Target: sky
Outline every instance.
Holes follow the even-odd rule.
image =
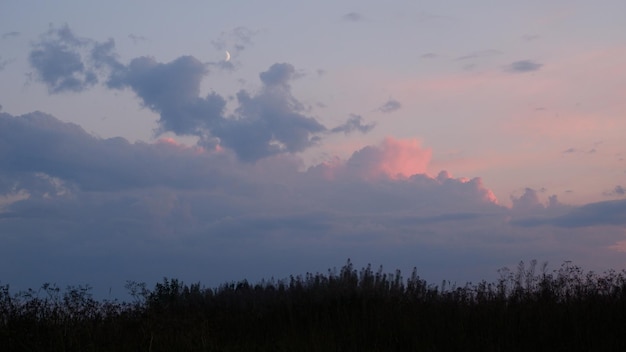
[[[279,278],[342,266],[349,257],[356,267],[383,265],[388,272],[399,268],[407,275],[414,266],[428,282],[493,280],[500,268],[536,260],[554,270],[567,261],[593,271],[626,269],[626,29],[624,0],[580,1],[411,1],[188,1],[176,4],[166,1],[107,2],[7,0],[0,2],[0,282],[20,290],[47,282],[63,285],[90,284],[97,291],[119,296],[127,279],[152,284],[166,277],[213,286],[229,281]]]

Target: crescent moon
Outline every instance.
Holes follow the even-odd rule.
[[[228,62],[230,60],[231,56],[229,52],[227,51],[224,53],[226,54],[225,61]]]

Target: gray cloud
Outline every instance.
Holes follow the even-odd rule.
[[[388,113],[393,112],[400,109],[402,105],[399,101],[392,99],[390,99],[376,110],[384,113]]]
[[[536,71],[540,69],[543,65],[532,61],[530,60],[520,60],[522,61],[517,61],[512,63],[504,68],[504,70],[508,72],[521,73]]]
[[[422,54],[420,57],[424,59],[433,59],[439,57],[439,55],[435,53],[424,53],[426,54]]]
[[[91,44],[90,58],[95,69],[104,70],[106,71],[107,69],[115,71],[119,70],[123,70],[124,66],[118,60],[118,56],[115,52],[115,41],[112,39],[110,39],[104,43],[94,42]]]
[[[4,113],[0,113],[0,144],[4,146],[0,156],[1,174],[13,177],[23,182],[25,175],[40,175],[29,180],[36,183],[47,183],[54,179],[61,180],[65,184],[87,191],[118,191],[128,189],[161,186],[174,186],[180,188],[210,187],[212,180],[199,177],[214,175],[215,171],[208,167],[211,156],[197,157],[191,149],[182,148],[165,143],[150,144],[142,143],[131,144],[123,138],[99,139],[90,135],[77,125],[62,122],[47,114],[36,112],[17,117]],[[184,173],[173,172],[172,168],[186,169]],[[168,167],[161,167],[165,162]],[[41,175],[46,175],[42,180]]]
[[[563,151],[562,150],[562,154],[575,154],[579,153],[594,154],[598,151],[597,150],[596,148],[592,148],[586,151],[582,150],[583,149],[578,149],[571,147],[567,149]]]
[[[8,64],[9,62],[10,64],[11,60],[3,60],[1,56],[0,57],[0,71],[2,71]]]
[[[453,178],[444,171],[434,178],[421,173],[394,179],[390,164],[403,168],[415,160],[404,158],[416,150],[383,149],[379,146],[367,146],[347,160],[336,160],[301,171],[300,160],[284,153],[249,163],[239,162],[229,150],[212,151],[166,143],[130,143],[121,138],[103,139],[90,135],[81,128],[40,112],[17,116],[0,113],[0,217],[0,276],[15,288],[51,281],[62,285],[85,281],[104,291],[121,286],[128,279],[154,282],[165,276],[216,285],[228,279],[278,277],[300,272],[323,270],[350,257],[357,263],[371,261],[408,270],[417,265],[438,270],[425,270],[424,275],[436,279],[482,279],[515,257],[557,261],[579,249],[570,239],[574,237],[608,259],[612,254],[607,248],[622,236],[624,202],[558,210],[556,198],[546,206],[535,208],[537,191],[527,189],[512,211],[493,202],[480,179]],[[506,219],[528,206],[546,226],[512,226]],[[605,229],[601,237],[591,236],[581,224],[617,224],[620,230]],[[262,100],[241,105],[260,109],[279,86],[264,87],[268,91],[248,98]],[[369,170],[383,169],[390,177],[367,178]],[[184,60],[177,64],[194,68],[194,62]],[[529,229],[527,235],[515,233],[521,227]],[[560,242],[558,248],[546,244]],[[396,157],[401,164],[389,163]]]
[[[561,215],[552,216],[552,214],[540,217],[529,217],[513,221],[513,224],[526,227],[546,225],[567,228],[593,227],[600,226],[621,226],[626,224],[626,200],[618,200],[616,201],[607,201],[587,204],[579,207],[575,207]]]
[[[488,49],[484,50],[473,52],[469,54],[458,57],[457,58],[456,60],[460,61],[479,58],[493,56],[501,54],[501,52],[497,50],[493,49]]]
[[[290,82],[299,76],[294,67],[286,63],[278,63],[271,66],[267,71],[260,73],[259,77],[263,85],[262,89],[254,95],[242,89],[236,96],[239,105],[234,116],[224,116],[226,100],[215,92],[203,97],[198,96],[201,81],[207,73],[206,66],[193,57],[186,56],[165,64],[146,57],[134,59],[127,68],[115,71],[108,83],[109,87],[116,88],[130,87],[142,101],[145,106],[160,114],[161,132],[171,131],[183,135],[194,135],[201,138],[201,145],[211,147],[217,144],[233,149],[242,160],[253,161],[276,154],[301,152],[319,142],[322,134],[328,132],[327,128],[318,122],[315,118],[304,115],[304,105],[291,95]],[[366,130],[367,126],[354,125],[361,131]]]
[[[363,118],[358,115],[352,115],[346,122],[345,124],[336,127],[331,130],[331,132],[336,133],[341,133],[348,134],[354,131],[357,131],[363,133],[367,133],[375,127],[375,123],[369,124],[363,124]]]
[[[215,93],[211,93],[204,97],[199,97],[200,82],[207,73],[206,66],[192,56],[184,56],[164,65],[149,57],[134,58],[129,65],[113,71],[107,83],[108,87],[118,89],[128,87],[132,89],[142,101],[143,105],[160,114],[159,122],[162,132],[171,131],[178,134],[196,135],[202,136],[205,130],[216,124],[222,119],[222,114],[226,103],[225,99]]]
[[[356,12],[351,12],[342,16],[343,21],[358,22],[363,20],[363,16],[360,14]]]
[[[291,94],[290,82],[302,76],[290,63],[277,63],[258,75],[263,86],[255,95],[243,90],[236,94],[238,106],[232,116],[225,116],[226,99],[213,91],[203,97],[199,96],[201,81],[208,75],[208,65],[191,56],[182,56],[168,63],[161,63],[150,57],[135,58],[127,65],[121,64],[115,52],[115,42],[111,39],[103,43],[76,37],[66,25],[60,29],[52,29],[31,52],[31,64],[36,70],[41,81],[47,84],[51,94],[66,91],[81,91],[98,82],[98,75],[106,77],[106,86],[112,89],[130,88],[146,107],[159,114],[159,134],[171,131],[179,135],[191,135],[199,137],[201,146],[211,148],[218,145],[233,149],[242,160],[254,161],[277,154],[301,152],[321,141],[323,134],[338,132],[347,133],[353,131],[368,132],[374,125],[363,125],[360,118],[351,117],[345,124],[329,130],[313,117],[305,115],[304,105]],[[233,32],[234,37],[245,44],[251,41],[252,32],[242,27]]]
[[[542,37],[541,36],[536,34],[526,34],[522,36],[522,39],[526,41],[533,41],[538,39]]]
[[[3,33],[1,36],[2,39],[7,39],[17,37],[20,35],[20,32],[15,31],[11,31],[9,32]]]
[[[261,32],[257,30],[253,30],[243,26],[239,26],[228,31],[224,31],[220,33],[219,37],[211,42],[215,49],[222,51],[223,50],[228,50],[231,54],[234,60],[243,51],[248,47],[254,44],[253,38]],[[234,64],[231,62],[216,63],[220,68],[230,70],[234,69]]]
[[[518,212],[522,212],[526,213],[528,212],[532,212],[538,209],[545,209],[544,205],[540,202],[539,197],[539,191],[529,188],[525,188],[523,194],[519,197],[515,197],[511,196],[511,200],[513,209]]]
[[[129,33],[128,38],[132,40],[135,45],[139,44],[139,43],[147,40],[147,38],[143,36],[140,35],[130,34]]]
[[[615,188],[610,191],[609,191],[602,193],[606,196],[625,196],[626,194],[626,188],[620,185],[616,185]]]
[[[90,45],[91,41],[79,38],[75,36],[68,26],[64,26],[58,29],[52,28],[35,45],[29,55],[29,62],[36,72],[36,76],[39,80],[47,85],[50,93],[60,93],[68,91],[80,91],[84,90],[98,82],[98,78],[95,71],[89,68],[85,61],[86,59],[80,51]]]
[[[263,83],[267,86],[288,86],[289,81],[290,81],[298,76],[293,65],[286,63],[276,63],[271,66],[267,71],[260,73],[259,77]]]

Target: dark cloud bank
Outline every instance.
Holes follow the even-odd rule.
[[[425,279],[477,280],[496,275],[496,268],[529,259],[550,260],[556,265],[580,253],[600,253],[607,267],[620,263],[626,201],[601,202],[578,207],[560,204],[555,196],[543,205],[536,190],[527,189],[522,196],[514,198],[512,209],[496,204],[480,179],[454,178],[444,171],[434,178],[422,173],[399,176],[388,159],[403,160],[403,141],[362,148],[346,160],[334,159],[304,170],[295,153],[307,149],[330,133],[367,132],[373,126],[364,124],[360,116],[351,116],[344,125],[328,128],[306,113],[300,102],[291,94],[290,84],[297,75],[291,64],[277,63],[259,75],[263,87],[257,92],[240,91],[237,95],[238,108],[231,117],[224,114],[225,99],[216,93],[199,96],[199,83],[207,74],[207,66],[186,55],[166,64],[144,56],[122,65],[115,56],[113,41],[100,43],[78,38],[65,29],[47,35],[33,50],[31,61],[43,82],[56,94],[79,91],[97,82],[114,89],[131,89],[145,106],[159,113],[161,130],[199,137],[201,145],[190,147],[165,140],[154,143],[131,143],[121,138],[102,139],[89,134],[80,127],[40,112],[17,116],[0,112],[0,279],[19,288],[49,281],[64,284],[89,283],[106,291],[110,287],[120,287],[126,279],[154,282],[166,276],[215,285],[224,281],[288,275],[340,266],[349,256],[358,266],[370,262],[408,271],[416,265]],[[420,158],[430,155],[414,145],[409,150]],[[593,259],[582,256],[580,263],[593,270]],[[68,67],[60,59],[68,58]]]
[[[609,248],[622,240],[626,201],[601,202],[580,207],[563,206],[554,198],[545,206],[532,189],[515,199],[512,210],[494,203],[480,180],[454,179],[444,172],[435,178],[420,173],[403,179],[384,175],[371,180],[363,171],[378,167],[383,146],[370,146],[356,152],[349,160],[324,163],[303,171],[297,158],[283,153],[251,163],[241,163],[233,151],[214,151],[162,141],[155,143],[131,143],[121,138],[101,139],[88,134],[78,126],[38,112],[20,116],[0,113],[0,231],[3,243],[0,249],[0,275],[4,281],[17,285],[36,285],[47,280],[62,283],[88,282],[100,287],[120,286],[126,279],[156,281],[166,275],[213,284],[244,277],[285,276],[296,271],[325,270],[328,265],[340,265],[348,256],[358,263],[374,262],[408,270],[417,264],[427,279],[476,280],[520,259],[538,258],[558,263],[577,253],[582,242],[587,250],[603,252],[604,259],[618,260],[622,254]]]

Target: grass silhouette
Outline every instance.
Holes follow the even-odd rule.
[[[71,286],[62,291],[54,285],[45,284],[38,290],[29,290],[11,294],[8,285],[0,286],[0,351],[344,351],[527,351],[531,350],[606,351],[626,350],[626,341],[622,336],[626,327],[626,272],[609,271],[599,275],[566,262],[559,269],[549,272],[544,264],[538,271],[536,260],[525,265],[522,261],[515,270],[501,269],[499,280],[458,286],[443,282],[440,286],[430,284],[420,278],[416,269],[405,280],[400,272],[386,273],[381,267],[374,271],[370,265],[357,271],[349,260],[342,268],[321,273],[292,276],[284,280],[264,280],[253,285],[245,281],[225,283],[216,288],[206,288],[197,283],[188,285],[178,280],[165,278],[149,290],[145,283],[127,282],[126,288],[134,299],[130,302],[92,299],[89,286]]]

